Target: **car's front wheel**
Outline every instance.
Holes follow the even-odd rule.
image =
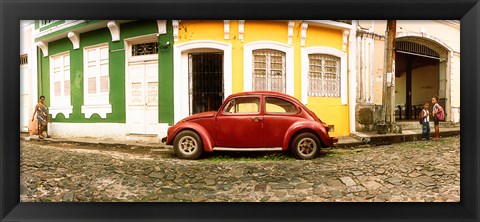
[[[174,140],[174,151],[177,156],[182,159],[195,159],[199,158],[202,153],[203,149],[203,144],[201,139],[199,135],[196,133],[190,130],[186,130],[179,133],[178,133]]]
[[[306,160],[315,158],[319,153],[321,147],[319,139],[315,135],[311,133],[306,132],[300,134],[296,136],[292,143],[292,147],[291,147],[293,155],[297,158]]]

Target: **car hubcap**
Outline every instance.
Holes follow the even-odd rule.
[[[181,151],[186,154],[190,154],[195,151],[197,147],[197,143],[195,139],[193,137],[189,136],[186,136],[181,139],[179,144],[180,148]]]
[[[298,143],[298,147],[297,147],[299,152],[303,155],[308,156],[314,153],[317,147],[316,148],[316,144],[314,140],[310,138],[305,138],[299,141],[301,142]]]

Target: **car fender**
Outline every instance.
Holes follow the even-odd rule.
[[[302,130],[305,130],[314,131],[318,136],[323,145],[327,145],[328,146],[331,144],[330,139],[326,130],[320,123],[312,121],[300,121],[293,124],[290,127],[287,131],[285,135],[283,144],[282,149],[285,150],[289,149],[289,146],[293,135]]]
[[[180,125],[173,131],[171,139],[171,144],[178,133],[184,130],[191,130],[196,132],[201,137],[204,148],[204,150],[208,152],[212,152],[213,150],[213,144],[214,144],[213,140],[211,136],[205,128],[199,124],[192,122],[185,122]]]

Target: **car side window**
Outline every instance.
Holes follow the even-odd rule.
[[[267,113],[274,114],[293,114],[297,112],[296,106],[290,102],[287,101],[282,99],[276,98],[267,97],[266,100],[265,112]]]
[[[224,113],[235,114],[260,113],[260,98],[256,97],[239,97],[241,98],[236,98],[229,101],[225,106],[222,112]]]

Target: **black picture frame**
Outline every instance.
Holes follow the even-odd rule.
[[[479,61],[480,5],[478,0],[395,0],[391,1],[371,0],[325,0],[321,1],[307,0],[180,0],[176,1],[130,0],[111,1],[49,0],[28,1],[24,0],[0,0],[0,65],[1,69],[0,82],[0,221],[180,221],[211,220],[228,221],[276,221],[281,220],[302,221],[306,220],[337,221],[479,221],[479,134],[480,121],[478,117],[480,104],[479,93]],[[19,170],[20,164],[19,139],[20,105],[19,96],[20,82],[18,61],[20,20],[49,19],[163,19],[416,19],[448,19],[461,20],[461,121],[461,203],[455,203],[19,203]]]

